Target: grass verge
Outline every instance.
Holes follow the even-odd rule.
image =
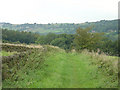
[[[20,64],[17,66],[15,63],[13,66],[9,71],[14,71],[14,73],[11,73],[11,74],[10,78],[4,80],[3,83],[3,87],[6,88],[116,88],[118,85],[116,74],[110,74],[105,70],[104,69],[106,68],[99,68],[99,65],[97,64],[93,64],[92,60],[96,62],[99,59],[94,59],[84,53],[79,54],[77,53],[67,53],[64,51],[58,48],[48,47],[50,46],[44,46],[44,50],[42,51],[38,49],[33,51],[32,52],[27,58],[25,57],[18,63],[16,64]]]

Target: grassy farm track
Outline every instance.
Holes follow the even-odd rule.
[[[17,74],[19,77],[16,81],[6,80],[3,81],[3,87],[15,87],[19,88],[23,87],[30,88],[104,88],[117,87],[117,80],[113,81],[114,76],[109,76],[106,72],[102,72],[102,70],[99,70],[97,65],[91,63],[91,58],[88,56],[84,54],[71,53],[67,53],[63,51],[59,52],[51,52],[50,51],[49,56],[46,57],[43,64],[39,65],[38,61],[40,61],[39,55],[37,55],[33,53],[31,56],[31,59],[33,55],[34,57],[34,58],[30,60],[34,60],[33,62],[29,62],[24,66],[23,66],[21,70],[18,70]],[[39,66],[36,68],[37,64]],[[31,67],[35,67],[34,69]]]
[[[44,67],[44,73],[46,73],[46,76],[47,77],[42,78],[40,83],[34,84],[33,83],[33,88],[35,84],[36,85],[35,87],[39,87],[46,88],[46,87],[53,88],[51,87],[58,88],[56,87],[61,88],[86,88],[84,87],[93,88],[107,87],[111,87],[116,83],[109,83],[110,85],[106,84],[109,82],[109,77],[104,75],[104,72],[99,72],[97,66],[93,65],[92,66],[90,60],[89,62],[89,57],[87,57],[84,55],[80,55],[68,53],[69,54],[63,53],[57,53],[57,54],[52,56],[47,59],[45,63],[47,66]],[[49,72],[47,73],[45,72]]]

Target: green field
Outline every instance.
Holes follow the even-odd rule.
[[[3,88],[44,88],[113,88],[118,86],[118,84],[117,75],[113,73],[111,74],[109,74],[107,70],[102,70],[106,68],[97,68],[100,67],[96,64],[92,62],[94,61],[95,62],[98,60],[95,60],[88,55],[86,55],[83,53],[67,53],[63,50],[59,49],[55,49],[51,48],[53,49],[48,49],[47,52],[40,52],[39,50],[35,51],[28,57],[28,61],[26,62],[22,61],[18,64],[21,65],[21,68],[17,70],[16,74],[14,75],[10,78],[3,81]],[[12,66],[14,67],[10,70],[16,70],[17,66]],[[25,65],[22,64],[26,63],[25,64]]]

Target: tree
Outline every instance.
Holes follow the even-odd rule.
[[[78,52],[79,51],[85,49],[87,49],[91,51],[92,50],[97,50],[97,49],[99,46],[101,42],[103,33],[90,33],[91,27],[86,28],[84,29],[79,27],[76,31],[74,42],[75,48]]]
[[[45,36],[41,36],[43,35],[39,36],[38,39],[34,42],[37,44],[41,44],[41,45],[45,44]]]
[[[54,40],[56,38],[56,34],[52,33],[48,33],[45,37],[45,41],[46,43],[44,44],[50,44],[52,40]]]
[[[21,43],[25,43],[29,44],[30,43],[35,43],[36,40],[39,35],[40,34],[30,33],[32,32],[27,32],[21,31],[23,32],[17,31],[12,30],[2,29],[2,38],[4,41],[15,42],[19,41]]]
[[[51,45],[57,46],[61,48],[66,49],[67,48],[66,39],[67,38],[62,37],[61,38],[57,38],[51,42]]]

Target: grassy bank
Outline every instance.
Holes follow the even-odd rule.
[[[44,50],[44,51],[39,50],[39,49],[32,52],[27,58],[25,57],[19,62],[19,69],[17,69],[18,67],[14,64],[10,71],[13,70],[13,71],[17,70],[16,71],[10,78],[3,80],[3,87],[6,88],[48,88],[110,88],[117,87],[117,85],[118,83],[116,74],[109,74],[106,70],[102,70],[105,68],[99,68],[99,65],[95,63],[97,60],[97,58],[95,62],[94,58],[84,53],[80,53],[80,54],[73,52],[75,53],[66,53],[65,51],[58,48],[50,47],[46,47],[45,45]],[[94,60],[94,64],[93,62]]]

